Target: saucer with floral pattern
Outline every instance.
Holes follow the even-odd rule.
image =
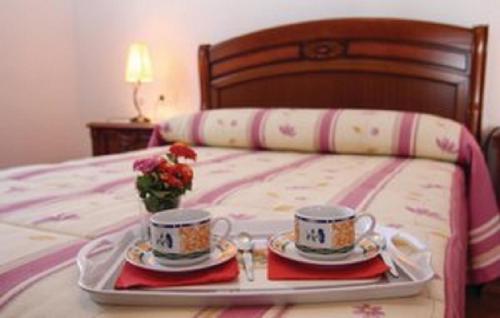
[[[269,249],[276,254],[286,259],[302,263],[314,265],[332,266],[347,265],[364,262],[374,258],[380,254],[380,247],[367,238],[360,241],[351,252],[347,253],[342,258],[332,259],[319,257],[322,255],[304,255],[307,254],[298,250],[295,245],[294,232],[292,231],[287,231],[273,236],[269,239],[268,244]]]
[[[237,247],[230,240],[221,239],[214,246],[208,258],[203,259],[198,263],[186,265],[165,265],[161,264],[155,259],[150,242],[139,240],[129,246],[125,253],[125,257],[126,261],[135,266],[148,270],[160,272],[186,272],[199,270],[219,265],[230,260],[237,255]]]

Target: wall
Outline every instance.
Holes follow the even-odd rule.
[[[495,87],[500,81],[500,3],[496,0],[255,0],[248,1],[240,0],[126,0],[0,0],[0,51],[3,56],[0,60],[2,79],[0,86],[0,106],[4,115],[0,118],[0,135],[8,137],[15,128],[17,138],[4,138],[0,145],[0,166],[33,162],[51,162],[90,154],[90,142],[85,125],[88,121],[130,117],[134,115],[131,99],[131,86],[124,82],[124,69],[127,45],[140,39],[150,45],[156,78],[155,82],[145,85],[142,94],[149,113],[159,94],[166,93],[169,115],[198,109],[199,95],[197,71],[197,48],[200,43],[213,43],[238,35],[271,26],[306,20],[340,17],[394,17],[430,20],[467,26],[482,23],[490,24],[490,36],[484,119],[484,128],[500,124],[500,90]]]
[[[172,0],[128,1],[126,6],[119,0],[110,1],[86,0],[77,3],[77,35],[79,47],[78,62],[80,89],[80,107],[88,111],[85,116],[87,120],[134,115],[130,100],[130,88],[123,81],[123,72],[126,48],[129,43],[136,40],[146,41],[150,45],[157,81],[146,86],[143,92],[144,100],[150,111],[159,93],[166,93],[171,113],[191,111],[199,107],[199,92],[197,72],[197,48],[200,43],[213,43],[238,35],[271,26],[305,20],[339,17],[367,16],[394,17],[430,20],[467,26],[482,23],[490,24],[490,37],[484,120],[484,128],[500,124],[500,90],[495,89],[495,83],[500,82],[500,3],[496,0],[335,0],[256,0],[248,1],[220,0],[216,1],[196,0]]]
[[[42,162],[51,162],[88,155],[87,149],[80,146],[80,140],[87,137],[80,124],[77,108],[76,83],[76,70],[73,25],[73,5],[70,1],[0,0],[0,72],[1,76],[0,89],[0,167]]]

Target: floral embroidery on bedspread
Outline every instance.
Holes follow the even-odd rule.
[[[353,310],[352,312],[356,317],[365,318],[380,318],[385,316],[385,313],[382,307],[383,306],[378,305],[363,304],[359,305],[353,306]]]

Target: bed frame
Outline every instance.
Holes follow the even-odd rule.
[[[334,108],[367,108],[412,111],[430,113],[457,120],[467,126],[476,137],[480,139],[485,64],[486,60],[487,26],[469,28],[419,21],[388,19],[372,19],[357,18],[316,21],[280,26],[244,35],[213,45],[202,45],[199,49],[199,66],[201,85],[201,109],[252,107]]]

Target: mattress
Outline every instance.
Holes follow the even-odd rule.
[[[109,317],[115,316],[166,317],[342,317],[437,317],[462,315],[466,279],[467,239],[467,212],[463,167],[450,162],[388,156],[345,155],[205,147],[195,147],[199,159],[194,165],[195,176],[193,190],[183,197],[181,206],[203,208],[218,216],[225,216],[236,222],[251,220],[289,220],[297,208],[317,204],[342,204],[375,215],[379,223],[409,232],[425,242],[433,253],[432,264],[437,275],[417,297],[372,301],[279,306],[204,308],[156,308],[104,306],[96,304],[77,286],[78,271],[74,261],[78,250],[92,239],[129,228],[138,222],[140,205],[134,186],[132,163],[135,159],[166,152],[165,146],[125,154],[71,161],[54,165],[39,165],[0,171],[0,237],[3,243],[0,248],[0,304],[3,317],[86,317],[90,316]]]

